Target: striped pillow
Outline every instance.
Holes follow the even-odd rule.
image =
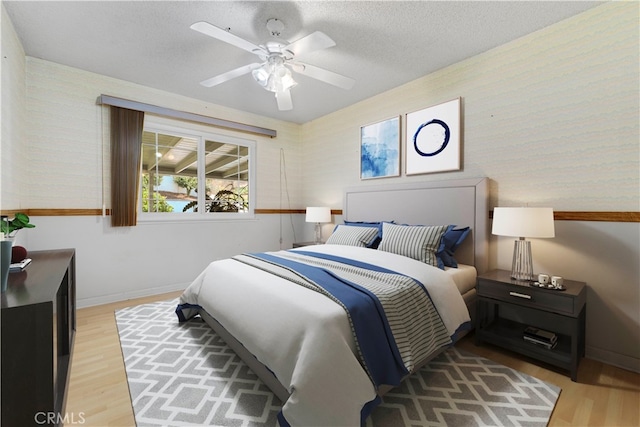
[[[367,227],[376,227],[378,230],[378,234],[372,243],[368,247],[372,248],[377,249],[382,236],[382,222],[360,222],[344,221],[344,225],[350,226]],[[388,222],[393,222],[392,220]]]
[[[395,224],[383,223],[383,235],[378,250],[394,253],[415,259],[434,266],[438,266],[436,252],[439,248],[441,239],[444,233],[448,229],[447,225],[441,226],[397,225]]]
[[[346,245],[351,246],[367,247],[375,240],[378,234],[378,228],[374,227],[346,226],[344,225],[338,225],[332,234],[326,242],[326,244]]]

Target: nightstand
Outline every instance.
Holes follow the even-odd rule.
[[[494,270],[477,276],[477,316],[475,338],[476,345],[487,342],[569,371],[572,380],[576,382],[578,364],[585,351],[586,283],[564,279],[565,291],[538,288],[527,283],[510,279],[510,271]],[[525,341],[523,337],[524,329],[528,326],[532,326],[555,333],[558,337],[557,345],[551,349]]]

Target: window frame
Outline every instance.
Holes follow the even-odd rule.
[[[174,212],[142,212],[142,161],[140,165],[139,197],[137,205],[138,223],[184,222],[221,221],[236,221],[255,220],[256,182],[256,141],[245,136],[240,137],[229,132],[219,132],[203,125],[186,123],[147,114],[144,121],[143,132],[163,133],[175,136],[197,139],[197,152],[198,206],[202,206],[205,202],[205,185],[206,177],[205,140],[214,141],[246,147],[248,151],[248,184],[249,188],[248,207],[248,212],[207,212],[202,209],[192,213]]]

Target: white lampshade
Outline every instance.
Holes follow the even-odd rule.
[[[553,209],[544,207],[495,207],[493,213],[492,235],[537,238],[551,238],[555,236]]]
[[[331,211],[329,207],[306,207],[306,217],[305,222],[321,223],[326,223],[331,222]]]
[[[548,238],[555,237],[553,208],[519,207],[495,207],[493,214],[492,234],[502,236],[510,236],[520,238],[514,242],[511,277],[517,280],[529,281],[533,280],[533,268],[531,242],[525,240],[526,237],[533,238]]]

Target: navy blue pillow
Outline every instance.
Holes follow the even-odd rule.
[[[436,255],[438,259],[438,266],[443,270],[445,266],[455,268],[459,267],[457,261],[454,257],[454,253],[470,232],[471,231],[469,227],[458,229],[454,229],[455,225],[451,225],[442,237],[440,247]]]

